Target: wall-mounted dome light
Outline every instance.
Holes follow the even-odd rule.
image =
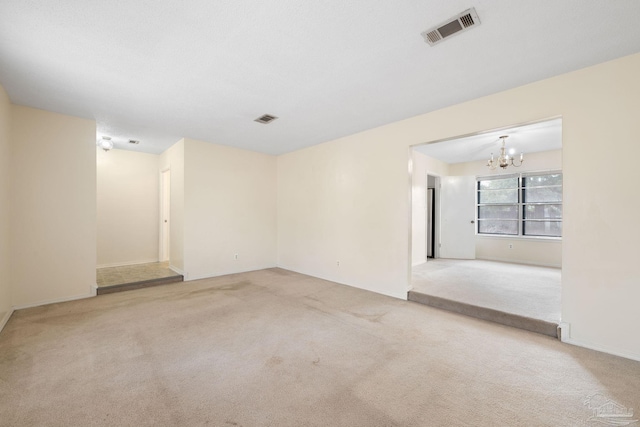
[[[101,148],[106,152],[113,148],[113,142],[111,141],[111,137],[103,136],[97,142],[97,146]]]

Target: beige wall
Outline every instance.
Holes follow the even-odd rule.
[[[11,256],[13,295],[13,304],[18,307],[65,299],[90,296],[96,281],[96,173],[95,149],[96,127],[94,121],[62,115],[20,106],[12,106],[11,127],[12,166],[13,184],[11,196]]]
[[[276,261],[276,157],[235,148],[227,147],[185,138],[184,146],[185,160],[184,202],[185,278],[189,280],[239,272],[275,267]]]
[[[559,268],[562,267],[562,240],[527,238],[516,238],[485,236],[476,236],[476,258],[478,259],[534,265]]]
[[[637,303],[640,298],[639,269],[636,257],[640,231],[629,197],[637,192],[633,164],[640,155],[637,137],[640,132],[640,54],[620,59],[471,101],[281,156],[278,160],[278,263],[282,267],[398,297],[406,297],[410,266],[409,251],[410,207],[407,184],[408,147],[416,144],[558,116],[563,116],[564,221],[562,319],[571,325],[569,341],[640,360],[640,335],[635,333],[635,325],[640,319]],[[617,154],[616,167],[601,173],[603,141],[614,141]]]
[[[158,261],[159,249],[159,155],[114,149],[107,152],[97,149],[97,263],[99,267]]]
[[[182,274],[184,273],[184,192],[185,184],[184,151],[185,144],[184,139],[182,139],[162,153],[159,158],[159,172],[170,170],[171,181],[170,186],[170,264],[172,269]]]
[[[278,266],[310,275],[405,299],[409,274],[409,193],[408,144],[397,144],[406,139],[406,132],[402,132],[404,121],[397,124],[383,127],[283,155],[278,157]]]
[[[8,97],[1,85],[0,88],[0,331],[11,313],[12,304],[11,297],[10,266],[10,243],[9,239],[10,227],[10,171],[11,167],[9,143],[9,133],[10,113],[11,105]]]

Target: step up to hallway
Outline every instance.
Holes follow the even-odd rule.
[[[97,292],[98,295],[102,295],[117,292],[127,291],[132,290],[155,286],[163,285],[172,283],[183,282],[183,275],[177,275],[175,276],[161,278],[145,280],[135,282],[119,284],[115,285],[98,287]]]
[[[105,267],[97,269],[97,294],[100,295],[149,287],[184,281],[183,276],[170,268],[168,262],[155,262],[151,263]]]
[[[433,307],[480,319],[489,321],[553,337],[558,338],[558,323],[532,318],[488,308],[448,299],[415,291],[408,291],[408,300]]]

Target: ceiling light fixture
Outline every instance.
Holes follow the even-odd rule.
[[[505,169],[510,165],[516,167],[520,167],[524,161],[523,153],[520,154],[519,164],[514,164],[514,158],[509,156],[506,152],[505,141],[508,135],[504,135],[499,137],[502,141],[502,146],[500,149],[500,156],[495,161],[494,158],[493,153],[491,153],[491,158],[487,161],[487,166],[491,170],[495,170],[498,166]]]
[[[113,142],[111,141],[111,137],[103,136],[97,142],[97,146],[101,148],[106,152],[113,148]]]

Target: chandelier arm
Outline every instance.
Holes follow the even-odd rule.
[[[516,167],[520,167],[524,160],[523,153],[520,154],[519,164],[515,164],[515,159],[513,156],[509,156],[506,151],[506,140],[508,137],[508,135],[503,135],[498,138],[501,140],[502,145],[500,149],[500,154],[494,163],[493,152],[487,163],[487,167],[491,170],[495,170],[499,165],[502,169],[506,169],[510,165]]]

